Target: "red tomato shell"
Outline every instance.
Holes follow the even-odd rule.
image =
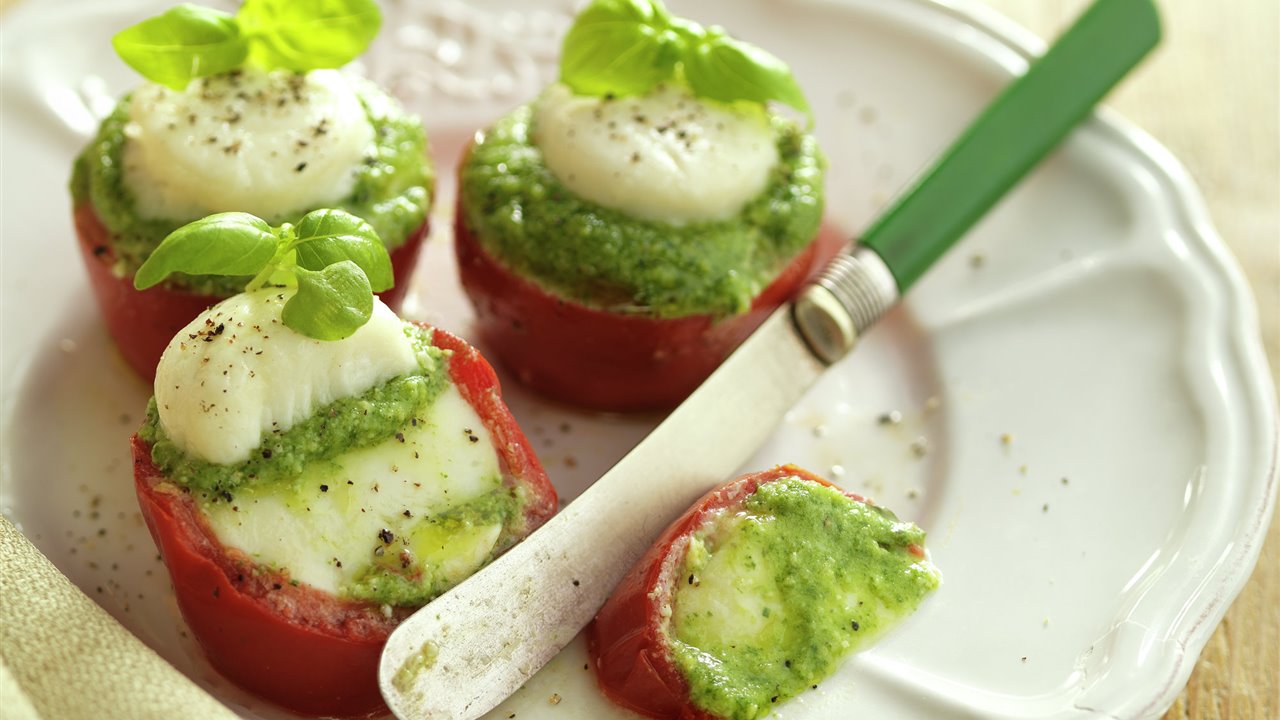
[[[709,315],[659,318],[602,311],[557,297],[507,268],[486,252],[468,227],[460,205],[455,222],[455,247],[462,284],[476,311],[476,327],[487,348],[524,383],[549,398],[574,405],[606,411],[632,411],[671,408],[685,398],[778,307],[784,303],[846,245],[847,239],[825,224],[815,239],[784,268],[777,278],[756,297],[747,312],[719,320]]]
[[[412,609],[397,609],[387,618],[377,604],[340,599],[305,585],[292,586],[281,574],[256,565],[244,553],[221,545],[188,492],[168,482],[151,461],[150,446],[135,435],[132,439],[136,490],[142,514],[170,573],[180,611],[214,668],[244,689],[295,712],[313,716],[368,717],[387,713],[378,689],[377,670],[381,649],[391,631]],[[528,442],[501,399],[497,377],[486,361],[464,341],[435,329],[432,343],[451,352],[449,374],[467,402],[475,408],[493,437],[506,476],[527,487],[526,535],[555,514],[558,496]]]
[[[744,475],[712,490],[667,528],[624,578],[597,614],[588,630],[589,651],[602,692],[614,703],[646,716],[666,720],[718,720],[718,716],[707,713],[690,702],[688,684],[677,668],[666,640],[670,620],[658,610],[670,604],[690,537],[710,522],[717,511],[739,505],[762,484],[789,477],[797,477],[832,487],[832,483],[796,466],[784,465],[772,469]],[[844,493],[857,501],[869,502],[856,494]]]
[[[74,217],[81,252],[93,290],[108,330],[127,364],[148,382],[153,381],[159,357],[171,339],[197,315],[223,298],[189,292],[162,284],[143,291],[134,288],[132,277],[119,277],[113,271],[115,255],[111,236],[88,202],[75,208]],[[394,310],[398,309],[407,291],[410,276],[417,263],[429,226],[425,221],[403,244],[390,252],[395,282],[393,288],[378,295]]]

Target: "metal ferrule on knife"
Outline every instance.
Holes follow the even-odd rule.
[[[829,366],[843,357],[855,346],[859,337],[895,305],[899,298],[898,286],[888,267],[876,252],[866,247],[855,247],[832,260],[817,279],[803,291],[793,304],[793,319],[800,333],[816,356]]]

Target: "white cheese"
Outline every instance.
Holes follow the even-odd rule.
[[[156,372],[155,393],[161,426],[177,447],[189,454],[212,463],[229,464],[245,461],[267,431],[284,431],[310,416],[315,409],[341,398],[360,394],[394,377],[414,371],[419,363],[401,320],[375,296],[373,317],[350,337],[337,341],[316,341],[287,328],[281,322],[281,310],[292,291],[267,289],[233,296],[205,311],[175,336],[162,355]]]
[[[415,547],[415,558],[435,565],[456,581],[472,573],[489,557],[501,531],[501,524],[483,525],[441,539],[415,536],[432,532],[421,520],[485,495],[501,486],[500,466],[493,441],[477,414],[452,384],[435,399],[419,423],[403,428],[403,440],[393,438],[373,447],[347,452],[331,461],[312,463],[296,483],[297,492],[279,486],[255,493],[251,488],[237,491],[232,502],[212,502],[205,507],[211,523],[222,543],[243,551],[260,564],[289,569],[292,578],[334,594],[370,567],[377,547],[388,546],[383,531],[400,540],[394,547]]]
[[[244,211],[275,222],[315,207],[331,205],[352,193],[356,170],[374,148],[374,132],[350,79],[336,70],[317,70],[305,75],[247,70],[241,72],[195,80],[181,93],[150,83],[133,92],[122,154],[125,186],[132,191],[137,212],[144,217],[187,221],[217,212]]]
[[[674,625],[679,626],[690,618],[702,618],[700,626],[719,634],[717,640],[726,646],[737,644],[752,645],[783,620],[786,604],[776,579],[776,570],[767,556],[737,529],[740,524],[762,520],[739,515],[721,518],[716,529],[716,547],[713,552],[702,539],[694,538],[690,544],[690,558],[699,560],[688,569],[696,575],[696,582],[678,584],[679,598],[674,611]]]
[[[662,221],[675,224],[728,218],[763,191],[778,157],[774,134],[764,108],[731,105],[698,99],[676,85],[662,86],[645,96],[613,99],[578,96],[561,83],[549,87],[536,103],[533,124],[534,141],[551,173],[571,191],[585,199],[641,219]]]

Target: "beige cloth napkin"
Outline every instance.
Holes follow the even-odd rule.
[[[106,718],[234,720],[238,717],[162,659],[71,583],[6,518],[0,517],[0,718],[7,720],[99,720]]]

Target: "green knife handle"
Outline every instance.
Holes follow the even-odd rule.
[[[861,244],[877,252],[894,276],[900,293],[904,293],[933,263],[1075,127],[1122,77],[1160,41],[1159,19],[1152,0],[1097,0],[1022,76],[1014,80],[939,159],[862,235]]]

